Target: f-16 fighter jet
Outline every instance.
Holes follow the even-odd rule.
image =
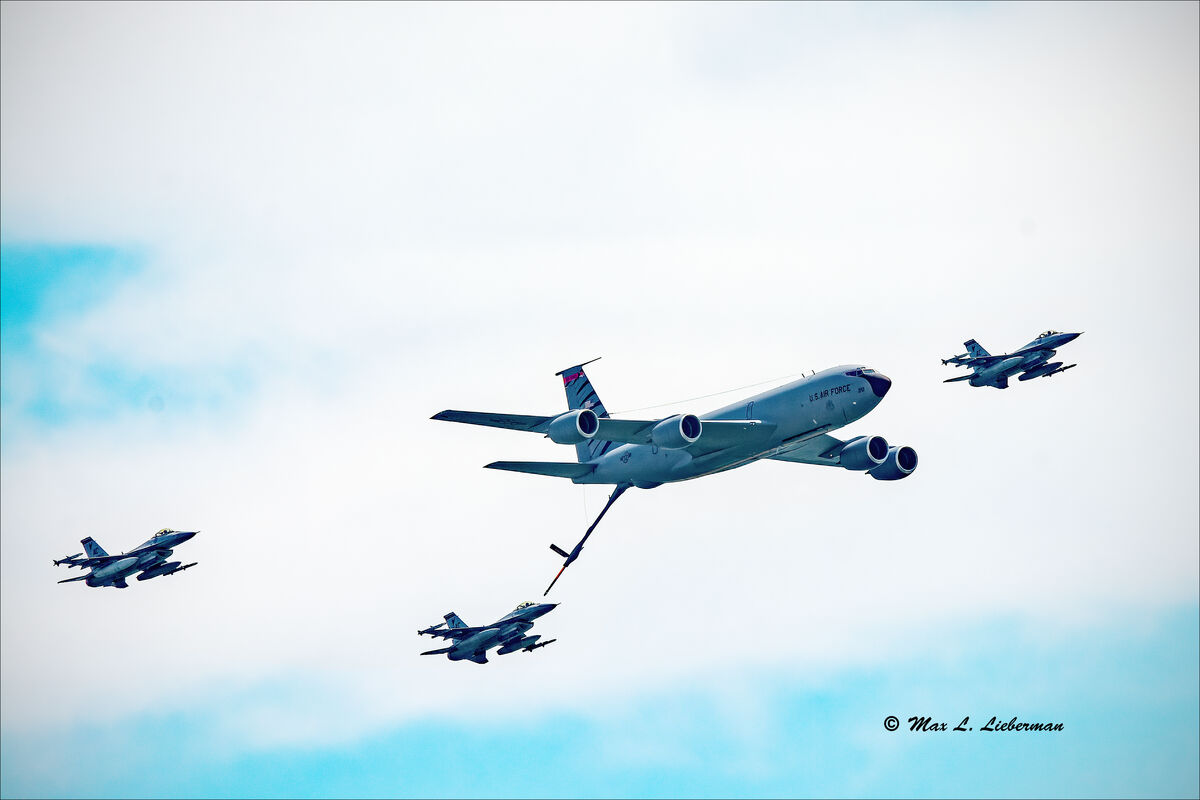
[[[91,536],[81,540],[87,554],[82,553],[52,561],[54,566],[64,565],[89,569],[90,573],[58,582],[63,583],[84,580],[89,587],[102,587],[129,588],[125,579],[136,572],[138,582],[164,575],[171,575],[195,566],[197,561],[182,566],[180,561],[167,561],[173,552],[173,548],[195,536],[199,532],[180,532],[168,529],[163,529],[154,534],[152,538],[130,551],[119,555],[109,555]]]
[[[1021,372],[1017,380],[1024,381],[1039,377],[1048,377],[1065,371],[1078,365],[1071,364],[1064,367],[1062,361],[1050,362],[1059,347],[1076,339],[1082,333],[1065,333],[1048,330],[1039,335],[1036,339],[1012,353],[1000,355],[991,355],[974,339],[963,343],[969,352],[942,360],[942,365],[951,364],[973,368],[973,373],[945,380],[945,383],[967,380],[972,387],[990,386],[1000,389],[1008,388],[1010,377]]]
[[[433,419],[542,433],[554,443],[575,445],[578,463],[500,461],[487,464],[488,468],[567,478],[578,484],[616,484],[606,505],[571,553],[551,544],[551,549],[566,560],[558,575],[577,559],[588,537],[613,503],[630,487],[649,489],[665,483],[693,479],[738,467],[762,459],[840,467],[865,473],[878,480],[900,480],[917,468],[917,453],[909,446],[890,446],[882,436],[857,436],[845,442],[828,434],[859,419],[874,409],[888,392],[893,381],[870,367],[852,365],[833,367],[703,415],[680,414],[657,420],[611,419],[584,371],[584,363],[559,372],[563,379],[570,411],[551,416],[531,416],[446,410],[435,415]]]
[[[429,628],[418,631],[418,635],[428,635],[455,641],[450,647],[423,652],[421,655],[446,654],[451,661],[469,660],[481,664],[487,663],[486,653],[490,649],[498,647],[497,655],[504,655],[520,650],[528,652],[556,641],[552,639],[539,643],[540,635],[525,635],[534,626],[534,620],[552,611],[558,604],[524,602],[507,615],[491,625],[480,627],[469,627],[453,612],[445,615],[445,621]]]

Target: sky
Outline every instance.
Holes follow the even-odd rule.
[[[1200,517],[1199,513],[1200,9],[1198,4],[3,4],[0,14],[0,787],[3,797],[438,796],[1196,796],[1200,791]],[[604,502],[605,488],[479,469],[492,460],[569,460],[574,452],[535,436],[430,421],[443,408],[551,415],[566,406],[556,370],[599,356],[587,373],[613,415],[635,418],[704,412],[811,369],[866,363],[894,379],[887,399],[843,435],[878,434],[920,453],[919,470],[903,482],[777,461],[623,496],[553,593],[560,606],[536,627],[554,646],[477,665],[417,655],[430,645],[414,633],[452,611],[481,625],[538,596],[561,564],[546,545],[571,546]],[[88,535],[118,553],[163,527],[202,532],[180,550],[197,568],[120,591],[65,584],[52,564]],[[1078,368],[1000,391],[942,383],[966,338],[1005,353],[1047,329],[1085,332],[1060,353]],[[980,731],[990,717],[1064,724],[1055,734]],[[911,716],[930,716],[970,732],[910,732]]]

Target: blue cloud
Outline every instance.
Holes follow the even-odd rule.
[[[0,346],[8,353],[30,346],[33,328],[70,314],[83,312],[107,299],[117,287],[142,271],[146,260],[144,254],[134,249],[95,245],[74,245],[14,244],[0,244]]]
[[[736,677],[737,692],[695,687],[633,697],[598,717],[561,713],[464,723],[422,720],[344,746],[231,752],[217,722],[205,712],[138,718],[37,735],[6,729],[0,744],[4,796],[389,796],[468,797],[541,796],[935,796],[1194,797],[1200,789],[1197,676],[1200,671],[1200,607],[1191,607],[1115,631],[1093,631],[1060,641],[1010,621],[950,632],[923,657],[910,652],[890,666],[815,681],[778,673]],[[1061,733],[979,732],[990,717],[1063,722]],[[926,714],[954,726],[966,715],[975,732],[912,733],[906,719]],[[900,731],[888,732],[882,723],[889,713],[903,719]],[[274,684],[262,691],[275,697],[280,689]]]
[[[256,386],[254,370],[247,364],[168,367],[139,364],[119,354],[107,354],[90,361],[66,355],[46,345],[43,334],[53,333],[56,327],[107,302],[121,286],[147,278],[149,257],[138,249],[96,245],[6,244],[0,245],[0,408],[7,437],[75,423],[103,423],[126,413],[154,414],[165,410],[175,415],[225,411],[232,400],[253,392]]]

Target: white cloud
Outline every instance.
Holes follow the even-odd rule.
[[[110,426],[5,438],[2,520],[4,725],[140,711],[285,676],[318,686],[311,706],[283,700],[230,711],[232,729],[259,742],[346,735],[402,716],[532,704],[578,704],[728,667],[796,662],[813,669],[873,658],[911,630],[1009,613],[1067,626],[1119,608],[1196,601],[1196,377],[1177,368],[1197,362],[1196,7],[1001,7],[968,14],[936,7],[863,20],[863,9],[751,7],[7,6],[3,7],[4,235],[146,243],[150,270],[98,308],[42,333],[45,345],[76,363],[119,361],[138,369],[250,366],[257,390],[225,421],[131,411]],[[854,428],[918,448],[918,475],[892,486],[836,471],[772,463],[623,498],[556,593],[564,605],[540,624],[559,644],[477,669],[420,658],[413,630],[453,608],[470,621],[489,620],[540,591],[558,566],[546,544],[571,545],[586,521],[580,489],[565,482],[478,470],[493,458],[568,458],[542,439],[429,422],[445,406],[543,414],[563,405],[554,370],[603,353],[591,375],[610,408],[634,408],[841,362],[868,362],[897,380],[883,406]],[[118,550],[163,525],[204,530],[188,548],[197,570],[119,593],[56,585],[48,562],[87,533]],[[970,335],[1001,351],[1050,326],[1088,331],[1068,352],[1078,370],[1002,393],[942,385],[941,357]]]

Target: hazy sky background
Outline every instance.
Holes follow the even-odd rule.
[[[0,235],[0,622],[0,788],[5,796],[66,795],[855,795],[1195,796],[1200,789],[1200,592],[1197,501],[1200,94],[1197,4],[343,5],[5,4],[0,13]],[[574,451],[533,436],[429,421],[444,407],[547,415],[566,406],[556,370],[598,356],[588,373],[610,411],[628,411],[844,363],[873,365],[895,381],[885,402],[844,434],[878,433],[921,454],[918,472],[900,483],[775,461],[622,498],[552,596],[563,605],[537,625],[555,646],[478,665],[416,656],[429,645],[413,633],[453,609],[471,624],[487,623],[540,593],[561,564],[546,545],[573,545],[607,492],[561,480],[480,470],[492,459],[571,460]],[[89,534],[115,553],[165,527],[203,531],[180,551],[197,569],[121,591],[65,585],[51,563]],[[967,337],[1003,353],[1050,329],[1087,332],[1060,354],[1078,369],[1002,391],[941,384]],[[885,715],[1064,722],[1061,735],[915,734],[883,730]],[[705,412],[755,389],[637,413]]]

